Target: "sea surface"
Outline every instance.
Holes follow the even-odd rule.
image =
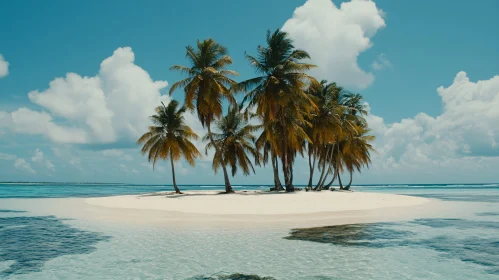
[[[294,229],[247,229],[243,231],[221,228],[194,230],[108,224],[91,220],[65,219],[50,215],[32,205],[35,201],[53,198],[94,197],[127,194],[135,194],[171,190],[171,186],[110,184],[34,183],[0,183],[0,279],[244,279],[470,279],[499,279],[499,184],[447,185],[386,185],[354,186],[352,190],[410,195],[438,199],[455,206],[456,212],[443,217],[415,219],[401,222],[391,222]],[[193,186],[182,186],[182,190],[222,190],[222,186]],[[236,186],[236,189],[268,189],[270,186]],[[16,201],[15,207],[10,207],[8,201]]]

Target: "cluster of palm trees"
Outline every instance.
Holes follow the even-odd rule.
[[[258,46],[256,57],[244,54],[257,74],[254,78],[239,83],[230,78],[239,74],[226,68],[233,63],[227,49],[211,39],[197,42],[196,47],[186,46],[187,66],[174,65],[171,69],[186,74],[186,78],[173,84],[169,93],[182,88],[185,94],[184,106],[178,109],[178,101],[172,100],[167,106],[163,104],[156,108],[156,115],[150,117],[154,124],[137,142],[143,145],[142,153],[147,154],[154,167],[158,159],[171,159],[174,189],[179,193],[174,174],[174,162],[182,156],[192,165],[200,153],[191,141],[199,138],[185,123],[183,113],[187,110],[195,111],[203,127],[207,128],[207,133],[202,140],[207,141],[206,154],[210,148],[214,150],[213,167],[215,172],[222,168],[226,193],[233,193],[229,178],[228,167],[234,177],[239,167],[246,176],[254,171],[254,165],[268,165],[270,160],[273,169],[275,190],[293,192],[293,166],[298,155],[308,157],[310,176],[307,190],[321,190],[330,187],[337,178],[341,189],[350,189],[353,172],[369,166],[372,139],[365,118],[367,112],[361,95],[351,93],[332,83],[318,81],[306,72],[316,66],[306,62],[310,57],[306,51],[295,48],[287,33],[280,30],[266,33],[266,46]],[[350,173],[350,182],[344,187],[340,175],[345,172]],[[234,96],[239,93],[245,94],[243,99],[239,104]],[[229,103],[228,113],[224,116],[223,100]],[[312,183],[316,171],[321,173],[318,182]],[[217,131],[212,131],[213,124]],[[283,176],[281,181],[280,170]]]

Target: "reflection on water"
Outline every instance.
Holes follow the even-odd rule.
[[[458,219],[418,219],[404,223],[382,223],[345,225],[298,229],[292,230],[289,236],[283,238],[290,240],[298,240],[333,244],[331,245],[379,248],[401,246],[424,248],[434,250],[438,252],[445,253],[447,257],[457,258],[464,262],[471,262],[485,267],[486,271],[491,274],[499,274],[499,236],[495,234],[486,234],[488,229],[497,234],[499,227],[499,222]],[[454,235],[444,234],[436,232],[437,236],[425,237],[432,233],[430,229],[437,230],[447,228],[456,231],[461,231],[461,239]],[[424,226],[426,230],[418,229],[413,226]],[[414,230],[409,231],[401,228],[409,228]]]
[[[84,254],[92,252],[95,248],[94,245],[98,242],[110,239],[97,233],[83,231],[69,226],[52,216],[36,216],[32,217],[26,216],[12,216],[10,217],[0,217],[0,262],[7,261],[15,261],[6,270],[0,271],[0,277],[4,277],[13,274],[23,274],[33,272],[40,271],[45,262],[63,255],[76,254]],[[23,211],[0,210],[1,213],[18,213]]]

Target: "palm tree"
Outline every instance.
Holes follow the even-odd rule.
[[[189,126],[186,125],[183,115],[186,112],[184,107],[177,109],[179,104],[176,100],[172,100],[166,107],[164,103],[156,108],[156,114],[150,117],[154,125],[149,127],[149,131],[140,137],[137,142],[142,145],[141,153],[144,154],[148,153],[148,160],[153,163],[153,170],[158,159],[170,159],[174,189],[177,194],[181,193],[176,183],[174,161],[178,160],[183,156],[191,166],[195,165],[194,160],[201,155],[195,146],[190,140],[196,140],[198,137]]]
[[[315,80],[304,72],[316,66],[300,61],[311,58],[306,51],[296,49],[287,33],[279,30],[272,33],[268,30],[266,39],[267,47],[259,46],[257,50],[258,56],[245,55],[259,76],[242,82],[233,87],[233,91],[242,91],[246,92],[243,102],[249,101],[247,109],[256,108],[256,113],[262,121],[263,125],[267,127],[271,127],[275,130],[268,132],[282,136],[278,144],[272,144],[272,150],[280,157],[285,181],[286,191],[294,191],[292,169],[297,143],[289,143],[297,141],[301,143],[304,139],[290,139],[290,137],[300,138],[307,138],[303,128],[307,123],[305,116],[315,109],[315,104],[305,92],[306,86]],[[290,129],[294,129],[298,134],[291,135]],[[267,139],[271,144],[273,139]],[[289,123],[290,119],[294,123]]]
[[[319,157],[319,164],[318,168],[322,171],[319,181],[315,189],[320,189],[323,183],[325,172],[329,167],[325,168],[329,163],[329,159],[332,155],[330,144],[334,143],[343,130],[341,119],[341,115],[344,110],[343,106],[337,101],[343,90],[334,83],[328,83],[325,79],[318,83],[312,83],[306,92],[312,97],[318,108],[315,112],[311,114],[310,119],[311,126],[307,129],[307,133],[312,142],[308,142],[308,155],[310,174],[308,188],[312,188],[312,181],[315,168],[315,163]]]
[[[348,190],[350,188],[352,181],[353,173],[356,169],[359,173],[362,167],[368,167],[371,162],[370,152],[375,150],[369,142],[373,141],[375,137],[371,135],[366,135],[369,133],[369,129],[365,127],[358,127],[355,135],[353,135],[346,141],[343,154],[344,154],[343,160],[346,169],[350,175],[350,180],[348,184],[344,189]]]
[[[192,110],[196,109],[198,117],[202,125],[208,129],[208,136],[212,145],[219,154],[221,154],[212,136],[211,127],[212,122],[222,116],[223,110],[222,99],[228,100],[231,105],[236,105],[236,100],[229,88],[237,83],[228,76],[238,76],[237,72],[225,68],[232,63],[232,59],[228,54],[228,50],[223,46],[217,43],[212,39],[206,39],[208,40],[198,41],[196,47],[186,46],[186,57],[189,63],[189,66],[174,65],[171,70],[182,72],[188,76],[188,77],[173,84],[170,90],[170,95],[178,88],[183,88],[185,95],[185,103],[188,108]],[[227,193],[233,192],[232,190],[225,165],[222,165],[224,175],[225,187]]]
[[[337,177],[338,178],[340,189],[344,189],[342,183],[340,175],[345,168],[352,173],[356,165],[363,166],[367,166],[370,162],[370,157],[369,152],[374,150],[368,143],[375,138],[364,134],[368,132],[367,123],[364,116],[368,114],[361,95],[342,91],[336,97],[337,101],[343,108],[340,119],[341,119],[343,133],[339,134],[334,145],[331,161],[331,170],[335,171],[332,179],[325,187],[329,188]],[[353,148],[352,144],[360,145],[362,150],[355,152],[355,148]],[[362,146],[361,139],[367,146]],[[321,184],[324,186],[325,178]],[[347,189],[351,186],[348,184]],[[358,170],[361,171],[359,166]]]
[[[232,175],[235,175],[239,166],[242,170],[244,175],[249,175],[251,171],[255,172],[254,167],[248,155],[249,152],[255,159],[257,165],[260,163],[260,155],[254,145],[256,139],[251,133],[259,129],[259,126],[250,125],[245,119],[243,115],[237,107],[232,107],[226,116],[216,122],[216,126],[219,133],[213,133],[204,137],[204,140],[214,139],[206,147],[206,154],[210,148],[217,147],[213,160],[213,167],[215,174],[220,166],[230,166]]]

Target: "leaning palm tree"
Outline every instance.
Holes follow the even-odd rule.
[[[347,190],[350,188],[352,181],[353,173],[356,169],[359,173],[362,167],[368,167],[371,162],[370,152],[374,151],[374,149],[370,143],[376,138],[373,136],[368,134],[370,130],[366,127],[358,127],[356,133],[350,137],[349,137],[345,144],[344,151],[343,161],[346,169],[350,175],[350,182],[343,188]]]
[[[312,188],[312,181],[315,168],[315,163],[319,157],[319,164],[318,168],[322,170],[319,182],[314,189],[320,189],[325,179],[325,171],[328,170],[329,159],[332,155],[331,148],[331,144],[335,142],[343,130],[341,118],[344,108],[338,101],[338,98],[344,90],[335,83],[328,83],[325,79],[318,83],[312,83],[307,90],[307,92],[317,105],[318,109],[312,113],[309,119],[311,126],[307,129],[307,133],[312,142],[308,142],[308,157],[310,173],[309,179],[308,188]]]
[[[228,54],[228,50],[223,46],[217,43],[212,39],[206,39],[208,40],[198,41],[196,47],[186,46],[186,57],[189,63],[188,66],[175,65],[170,69],[181,72],[189,77],[173,84],[170,90],[170,95],[178,88],[183,88],[185,95],[185,103],[188,108],[192,110],[196,109],[198,117],[203,127],[207,126],[209,139],[216,151],[219,149],[212,138],[211,125],[213,121],[220,118],[223,113],[222,99],[228,100],[231,105],[236,105],[236,100],[229,88],[237,83],[228,76],[238,76],[237,72],[225,68],[232,63],[232,59]],[[227,193],[232,192],[225,165],[222,165],[225,181],[225,188]]]
[[[245,55],[259,76],[240,83],[233,87],[233,91],[242,91],[246,92],[243,102],[248,101],[248,109],[256,107],[256,113],[261,120],[263,125],[268,127],[272,126],[276,129],[273,133],[283,136],[278,144],[281,147],[272,147],[281,160],[281,165],[284,175],[286,191],[294,191],[292,171],[292,166],[296,152],[296,143],[289,143],[296,140],[283,137],[291,134],[287,129],[292,128],[298,131],[300,135],[306,135],[302,128],[306,122],[305,115],[315,109],[315,105],[305,91],[308,84],[315,79],[304,72],[316,66],[301,61],[311,58],[307,52],[295,48],[287,33],[277,29],[273,34],[268,30],[266,40],[267,46],[259,46],[257,50],[257,57]],[[294,124],[288,124],[286,120],[293,120]],[[301,123],[300,127],[295,125]]]
[[[239,166],[242,170],[244,175],[249,175],[251,171],[255,172],[254,167],[248,155],[249,152],[255,159],[257,165],[260,163],[260,155],[254,145],[256,139],[251,133],[259,129],[259,126],[251,125],[247,122],[242,114],[237,107],[229,108],[228,114],[218,121],[216,121],[216,126],[219,133],[213,133],[204,137],[204,140],[214,139],[206,147],[206,154],[210,148],[217,147],[213,160],[213,168],[216,173],[219,167],[230,166],[233,177],[236,173]],[[227,176],[226,181],[230,181]]]
[[[183,156],[191,166],[195,165],[194,159],[202,155],[190,140],[196,140],[198,137],[189,126],[186,125],[183,115],[185,111],[184,107],[177,109],[179,103],[173,99],[166,107],[164,103],[156,108],[156,114],[150,117],[154,125],[149,127],[149,131],[140,137],[137,142],[143,146],[141,150],[142,154],[148,153],[148,160],[153,163],[153,170],[158,159],[170,159],[174,189],[177,194],[181,194],[176,182],[174,162],[178,160]]]

